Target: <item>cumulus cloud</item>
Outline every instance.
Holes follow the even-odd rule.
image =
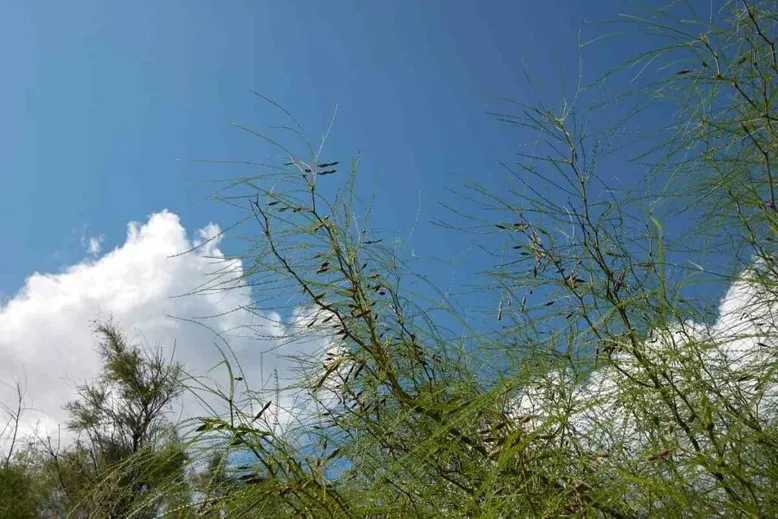
[[[744,272],[730,287],[720,303],[717,320],[711,326],[693,322],[677,322],[664,330],[655,330],[641,348],[644,361],[667,374],[686,397],[696,402],[708,397],[700,394],[700,387],[717,388],[718,397],[742,409],[751,408],[755,418],[764,425],[778,418],[778,380],[771,371],[778,362],[775,297],[758,277],[764,275],[758,265]],[[597,370],[584,380],[576,380],[571,372],[546,372],[531,383],[515,401],[515,417],[535,429],[555,429],[559,422],[554,416],[564,416],[568,425],[593,451],[606,445],[614,445],[634,455],[645,452],[647,440],[641,432],[640,416],[621,404],[627,400],[648,409],[663,409],[657,391],[642,391],[640,384],[650,387],[647,371],[633,354],[622,352],[613,355],[612,363]]]
[[[26,405],[35,410],[26,412],[22,421],[22,432],[30,432],[37,424],[49,433],[67,418],[62,406],[74,397],[74,385],[93,378],[100,370],[91,323],[96,319],[112,317],[131,341],[163,349],[184,365],[187,371],[197,376],[208,374],[212,379],[224,381],[224,370],[208,372],[222,360],[221,354],[228,346],[242,366],[253,391],[269,384],[275,370],[282,377],[291,378],[293,362],[284,356],[290,353],[311,353],[323,347],[321,337],[278,348],[294,321],[284,323],[278,313],[256,309],[250,288],[239,280],[244,268],[240,261],[227,259],[219,248],[222,233],[217,225],[209,224],[189,237],[176,214],[164,211],[151,215],[145,223],[130,222],[124,244],[100,255],[101,238],[90,239],[88,250],[90,257],[57,273],[34,273],[27,278],[22,289],[0,303],[0,381],[8,383],[21,379],[26,389]],[[188,415],[201,413],[192,396],[185,403]],[[0,390],[0,402],[13,401],[13,395],[5,385]]]

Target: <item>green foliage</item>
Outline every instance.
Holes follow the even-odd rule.
[[[24,466],[15,464],[6,464],[0,467],[0,517],[18,519],[37,518],[38,514],[37,505],[32,490],[33,483],[30,475]]]
[[[165,427],[164,413],[182,390],[181,381],[181,367],[165,359],[159,351],[146,356],[138,347],[129,347],[114,325],[99,323],[95,331],[101,339],[99,351],[104,367],[103,375],[96,382],[83,384],[77,388],[80,398],[66,406],[72,417],[68,425],[70,429],[88,436],[93,445],[110,461],[138,451],[148,444],[153,443]]]
[[[77,435],[75,441],[64,445],[50,438],[39,438],[31,443],[23,456],[29,461],[28,475],[33,480],[39,514],[57,517],[156,517],[161,511],[181,505],[181,492],[165,493],[166,486],[173,485],[178,489],[186,488],[185,470],[186,458],[184,447],[174,427],[166,420],[165,415],[182,390],[180,366],[164,358],[160,351],[152,352],[129,344],[111,322],[98,324],[95,330],[100,340],[99,351],[103,364],[103,371],[97,379],[77,387],[79,398],[66,406],[72,416],[67,426]]]
[[[97,381],[79,387],[79,400],[69,406],[78,443],[63,451],[45,443],[46,462],[1,476],[15,482],[32,476],[45,491],[37,509],[84,516],[149,517],[164,513],[178,517],[778,517],[778,367],[776,322],[778,211],[775,177],[778,110],[774,107],[778,4],[767,0],[754,5],[732,2],[702,18],[680,3],[622,18],[666,43],[570,95],[559,108],[513,105],[498,118],[536,137],[496,194],[478,185],[465,186],[441,227],[472,234],[490,267],[454,292],[438,290],[405,261],[397,244],[374,232],[355,192],[356,160],[348,167],[324,155],[326,136],[318,148],[303,140],[303,153],[273,137],[238,127],[285,152],[287,163],[268,167],[269,171],[233,180],[218,196],[246,213],[238,225],[251,226],[238,283],[264,286],[265,306],[292,314],[280,345],[299,352],[301,344],[319,344],[319,352],[296,355],[299,379],[288,386],[253,388],[224,345],[228,389],[203,388],[224,405],[172,432],[162,415],[181,390],[179,366],[128,345],[110,324],[98,326],[105,372]],[[601,171],[630,161],[642,163],[647,175],[629,189],[615,190]],[[649,131],[641,130],[642,115],[670,106],[674,118]],[[725,306],[706,299],[705,283],[730,284]],[[348,175],[336,197],[323,196],[321,186]],[[293,136],[306,133],[293,117],[282,108]],[[604,87],[629,77],[624,93]]]
[[[603,80],[577,91],[556,110],[539,104],[500,114],[501,119],[538,137],[497,194],[476,185],[464,188],[463,201],[488,210],[490,216],[444,223],[447,228],[476,233],[492,266],[469,293],[469,310],[425,282],[361,217],[353,185],[356,163],[341,193],[332,200],[321,195],[320,183],[334,181],[343,168],[309,144],[302,159],[275,139],[242,127],[290,156],[283,170],[237,179],[220,198],[250,211],[242,222],[255,222],[259,235],[243,255],[244,283],[271,285],[297,315],[286,336],[288,343],[325,340],[319,358],[300,358],[301,382],[280,392],[295,392],[300,403],[286,429],[256,423],[231,392],[226,402],[231,419],[204,419],[197,434],[222,433],[230,445],[252,453],[253,462],[218,503],[231,516],[267,515],[317,517],[515,517],[776,516],[776,373],[774,305],[776,223],[774,106],[776,5],[763,1],[756,6],[731,3],[710,18],[695,18],[676,5],[624,19],[670,42],[607,74],[612,83],[629,70],[651,68],[656,77],[641,82],[632,77],[624,94],[603,90]],[[597,171],[625,160],[641,160],[649,173],[633,191],[615,191]],[[690,287],[717,277],[729,282],[736,305],[717,317]],[[668,122],[654,135],[634,135],[642,115],[661,105],[673,107],[677,120]],[[732,271],[724,273],[699,266],[726,254]],[[451,214],[455,221],[464,215],[460,202]],[[665,228],[671,217],[688,227]],[[491,308],[479,310],[482,301],[495,301]],[[305,133],[291,117],[295,135]]]

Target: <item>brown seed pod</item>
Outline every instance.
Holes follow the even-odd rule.
[[[646,457],[647,461],[654,461],[658,459],[663,458],[671,454],[670,450],[666,448],[664,448],[659,451],[655,453],[648,456]]]
[[[617,279],[615,280],[614,285],[614,293],[618,293],[622,286],[624,282],[625,276],[625,272],[621,272]]]

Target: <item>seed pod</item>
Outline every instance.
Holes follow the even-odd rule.
[[[654,461],[658,459],[663,458],[669,455],[671,453],[670,449],[664,448],[659,451],[655,453],[648,456],[646,457],[647,461]]]
[[[356,319],[362,318],[370,313],[370,309],[367,309],[356,315],[353,317]]]
[[[335,457],[340,453],[341,449],[340,447],[335,449],[334,449],[331,454],[327,457],[327,460],[330,460]]]
[[[575,273],[570,274],[564,278],[564,280],[567,286],[573,291],[578,283],[583,283],[585,280],[578,277]]]
[[[252,421],[254,421],[260,418],[265,411],[269,408],[272,402],[268,401],[257,414]]]
[[[625,272],[622,272],[615,281],[614,284],[614,293],[618,293],[622,286],[625,278]]]

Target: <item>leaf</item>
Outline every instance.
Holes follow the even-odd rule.
[[[257,484],[262,482],[266,480],[262,477],[254,474],[249,474],[251,475],[244,475],[239,477],[238,479],[247,484]]]
[[[227,428],[227,424],[221,420],[209,419],[204,419],[201,425],[194,430],[197,432],[201,432],[211,430],[222,430]]]
[[[713,420],[712,408],[711,403],[707,395],[703,395],[702,401],[703,407],[703,421],[705,428],[709,430],[714,427]]]

